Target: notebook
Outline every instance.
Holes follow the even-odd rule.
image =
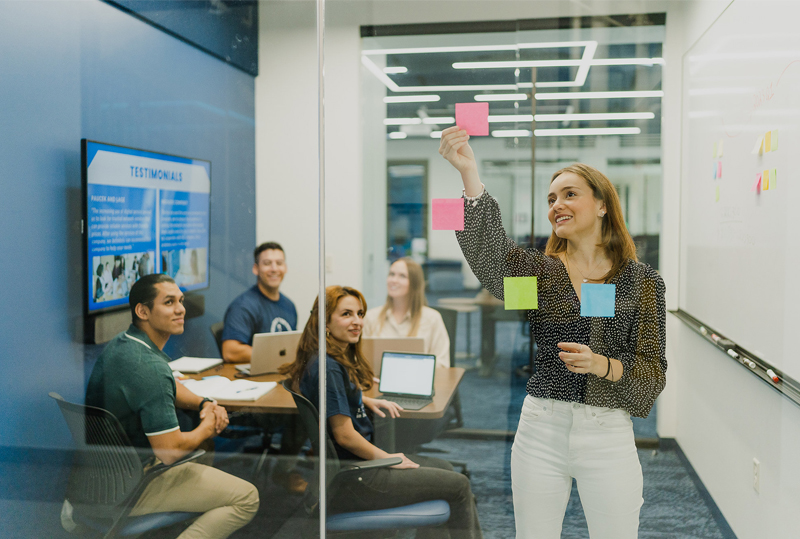
[[[218,358],[201,358],[184,356],[168,363],[172,371],[178,371],[182,373],[198,373],[209,369],[223,363],[223,360]]]
[[[237,366],[237,370],[252,376],[278,372],[278,368],[283,364],[294,362],[302,331],[289,331],[285,332],[259,333],[253,336],[251,363]]]
[[[370,364],[374,373],[377,375],[381,372],[381,361],[384,351],[391,351],[419,353],[424,353],[425,344],[423,337],[362,337],[362,351],[365,357]]]
[[[436,356],[432,354],[421,354],[402,352],[387,352],[383,353],[382,359],[379,390],[382,394],[382,398],[395,402],[407,410],[418,410],[431,403],[434,392],[434,378],[436,366]]]
[[[210,398],[217,400],[238,401],[253,401],[257,400],[277,386],[277,382],[256,382],[248,380],[230,380],[222,376],[210,376],[199,380],[188,380],[183,382],[183,385],[198,396]]]

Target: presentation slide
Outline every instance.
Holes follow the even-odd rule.
[[[85,140],[86,215],[87,241],[88,312],[93,313],[127,304],[130,287],[138,278],[151,273],[165,273],[171,276],[184,291],[206,288],[208,283],[209,216],[210,212],[210,162],[126,148]]]

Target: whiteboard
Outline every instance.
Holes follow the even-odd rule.
[[[681,191],[680,308],[798,381],[800,378],[800,201],[797,172],[800,116],[800,3],[735,0],[683,58],[683,85]],[[776,131],[779,139],[776,150],[758,152],[758,139],[770,131],[770,144]],[[770,170],[770,185],[756,185],[757,174]]]

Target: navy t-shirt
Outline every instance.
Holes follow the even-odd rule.
[[[327,381],[327,387],[326,412],[327,418],[337,415],[349,416],[356,431],[368,441],[372,442],[373,432],[373,425],[366,413],[362,397],[362,391],[349,378],[346,368],[328,354],[326,363]],[[319,375],[318,358],[314,357],[308,364],[300,382],[300,392],[313,403],[315,407],[319,410]],[[333,436],[330,435],[340,460],[363,460],[337,444]]]
[[[253,335],[260,333],[268,333],[295,330],[297,325],[297,315],[294,303],[281,293],[277,302],[266,297],[259,289],[258,285],[254,285],[235,299],[228,308],[225,315],[222,340],[234,340],[252,346]]]

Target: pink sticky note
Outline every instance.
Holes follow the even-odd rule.
[[[755,182],[751,188],[751,192],[756,192],[759,188],[762,179],[762,175],[761,173],[757,173]]]
[[[459,128],[466,130],[469,135],[482,136],[489,136],[488,116],[489,112],[489,102],[480,102],[478,103],[456,103],[455,108],[455,113],[456,123]]]
[[[453,230],[460,231],[464,230],[464,202],[462,198],[456,199],[432,199],[432,230]]]
[[[720,160],[718,163],[717,175],[717,179],[722,178],[722,163]]]

